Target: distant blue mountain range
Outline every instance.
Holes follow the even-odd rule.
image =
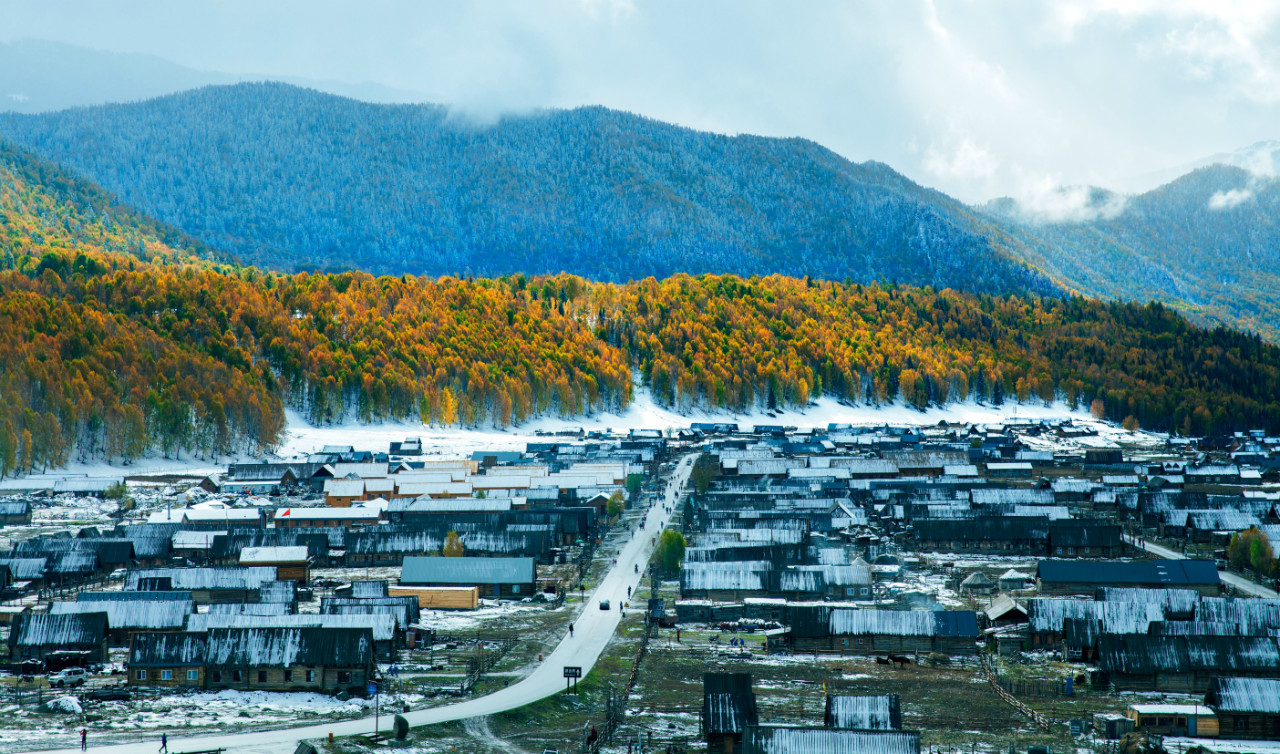
[[[854,164],[811,141],[707,134],[599,107],[511,116],[483,126],[451,118],[443,106],[369,104],[282,84],[239,84],[208,87],[138,103],[74,109],[45,115],[0,115],[0,135],[86,175],[136,207],[250,263],[278,269],[355,267],[375,273],[486,275],[567,271],[595,279],[623,280],[685,272],[779,273],[866,282],[883,280],[994,293],[1056,290],[1050,280],[1009,255],[999,230],[989,219],[940,193],[920,187],[881,163]]]

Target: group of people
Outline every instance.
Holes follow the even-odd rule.
[[[160,734],[160,754],[169,754],[169,734]],[[88,728],[81,728],[81,751],[88,751]]]

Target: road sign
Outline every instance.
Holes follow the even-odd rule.
[[[563,671],[565,678],[582,678],[582,666],[565,666]]]
[[[377,684],[373,683],[369,683],[367,686],[367,693],[370,697],[377,693]]]

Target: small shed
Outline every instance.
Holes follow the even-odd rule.
[[[960,585],[960,590],[965,593],[986,595],[994,592],[996,588],[996,584],[984,573],[980,571],[975,571],[963,580]]]
[[[1002,591],[1020,591],[1026,589],[1032,578],[1029,574],[1024,573],[1015,569],[1010,569],[1000,575],[997,579],[998,588]]]
[[[389,588],[389,596],[411,596],[416,598],[421,609],[465,610],[477,609],[480,589],[475,586],[448,586],[426,587],[393,586]]]
[[[1198,704],[1156,704],[1134,704],[1127,709],[1126,716],[1133,721],[1136,730],[1161,735],[1203,737],[1217,737],[1219,730],[1218,719],[1213,710],[1206,706]]]

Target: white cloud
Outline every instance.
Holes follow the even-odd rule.
[[[951,179],[968,179],[987,178],[995,174],[1000,162],[987,147],[979,145],[964,137],[957,142],[943,146],[932,142],[923,154],[923,166],[928,172],[936,177]]]
[[[1109,22],[1117,23],[1136,35],[1135,48],[1146,54],[1162,54],[1170,61],[1180,66],[1192,80],[1210,82],[1225,79],[1237,95],[1264,104],[1280,103],[1280,50],[1275,43],[1280,27],[1280,3],[1267,0],[1065,0],[1054,4],[1050,26],[1058,31],[1064,41],[1074,41],[1082,27]]]
[[[1046,224],[1050,223],[1081,222],[1114,218],[1124,211],[1129,198],[1120,194],[1099,191],[1086,186],[1063,186],[1057,176],[1030,176],[1024,174],[1014,197],[1020,217],[1026,222]]]
[[[1252,189],[1232,189],[1227,191],[1219,191],[1214,193],[1210,198],[1208,202],[1209,208],[1215,210],[1228,209],[1233,208],[1254,197]]]

